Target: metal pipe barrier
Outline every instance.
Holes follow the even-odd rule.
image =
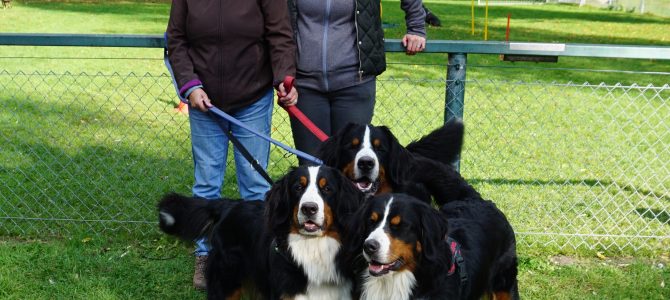
[[[670,124],[666,119],[670,112],[670,73],[656,70],[648,72],[621,71],[622,77],[655,76],[654,83],[607,83],[541,82],[544,72],[584,72],[578,69],[475,65],[471,55],[502,55],[539,61],[559,57],[568,57],[670,60],[670,47],[658,46],[606,45],[479,41],[428,41],[425,53],[448,53],[446,65],[412,65],[389,62],[389,71],[378,79],[375,124],[389,125],[404,144],[455,117],[465,119],[466,137],[462,160],[455,167],[466,166],[461,173],[489,199],[494,200],[509,217],[522,245],[564,251],[577,248],[598,249],[626,252],[643,250],[657,252],[670,247]],[[76,231],[99,233],[123,230],[136,234],[156,233],[154,204],[160,194],[172,190],[188,193],[192,173],[187,118],[171,111],[177,100],[168,75],[37,71],[7,71],[0,66],[0,100],[3,104],[0,120],[0,231],[10,235],[39,234],[61,234]],[[0,33],[0,46],[47,46],[164,48],[162,35],[32,34]],[[274,148],[269,169],[272,176],[279,176],[296,161]],[[292,145],[287,116],[275,110],[272,134]],[[398,39],[385,42],[386,52],[405,52]],[[234,165],[226,173],[226,182],[234,181]],[[505,75],[490,79],[492,67]],[[226,185],[226,192],[235,196],[235,188]],[[31,59],[14,55],[0,59]],[[607,74],[620,71],[598,70]]]

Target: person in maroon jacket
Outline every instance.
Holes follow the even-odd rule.
[[[263,168],[267,167],[270,143],[241,128],[209,114],[208,109],[214,105],[257,131],[270,135],[271,118],[273,107],[273,86],[277,89],[280,103],[294,106],[297,102],[297,90],[293,89],[287,93],[282,83],[285,76],[295,76],[295,49],[286,1],[268,0],[249,1],[235,0],[230,1],[206,0],[173,0],[167,30],[167,41],[168,55],[181,95],[189,100],[191,107],[189,112],[195,180],[192,190],[194,196],[207,199],[221,198],[221,188],[225,172],[229,141],[223,130],[229,130],[258,161]],[[240,197],[244,199],[262,199],[271,186],[253,168],[236,149],[234,153]],[[196,247],[196,264],[193,282],[196,288],[205,289],[204,269],[209,248],[206,240],[199,240]]]

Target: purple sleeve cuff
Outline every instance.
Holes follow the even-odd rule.
[[[186,99],[188,99],[189,95],[195,90],[199,88],[203,88],[203,86],[201,85],[198,85],[194,86],[189,89],[184,93],[183,92],[183,97]]]
[[[180,88],[179,93],[182,95],[191,88],[198,85],[202,85],[202,82],[198,79],[193,79]]]

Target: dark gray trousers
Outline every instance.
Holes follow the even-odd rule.
[[[376,78],[365,83],[331,92],[321,92],[317,90],[305,88],[298,88],[299,97],[297,107],[318,127],[326,134],[330,136],[342,128],[350,122],[366,124],[371,122],[375,105],[376,87]],[[297,120],[291,117],[291,125],[294,142],[297,149],[312,155],[316,155],[321,142],[303,125]],[[300,160],[300,164],[304,164],[305,161]]]

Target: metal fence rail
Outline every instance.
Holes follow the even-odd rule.
[[[628,252],[641,250],[658,252],[670,246],[670,88],[670,73],[648,72],[657,77],[653,84],[583,83],[518,80],[529,68],[504,68],[507,79],[486,79],[489,66],[467,65],[467,53],[491,53],[670,59],[670,48],[594,45],[529,44],[439,41],[428,44],[428,52],[450,53],[447,66],[389,64],[389,69],[378,81],[374,123],[388,125],[404,144],[417,138],[454,116],[465,118],[466,138],[461,164],[462,174],[487,198],[495,201],[508,216],[522,245],[560,250],[583,248]],[[135,234],[155,233],[155,204],[159,196],[170,190],[189,193],[192,178],[188,117],[173,110],[177,100],[168,74],[52,72],[48,70],[0,71],[0,125],[0,233],[9,235],[64,234],[83,231],[101,234],[110,231],[125,231]],[[162,48],[160,36],[0,35],[0,45],[72,45]],[[273,147],[269,172],[275,179],[296,163],[296,159]],[[273,137],[292,146],[287,114],[277,109],[273,117]],[[226,174],[226,195],[235,197],[233,163]],[[397,41],[387,41],[387,51],[401,51]],[[625,74],[632,81],[636,74]],[[391,76],[385,74],[409,74],[405,76]]]

